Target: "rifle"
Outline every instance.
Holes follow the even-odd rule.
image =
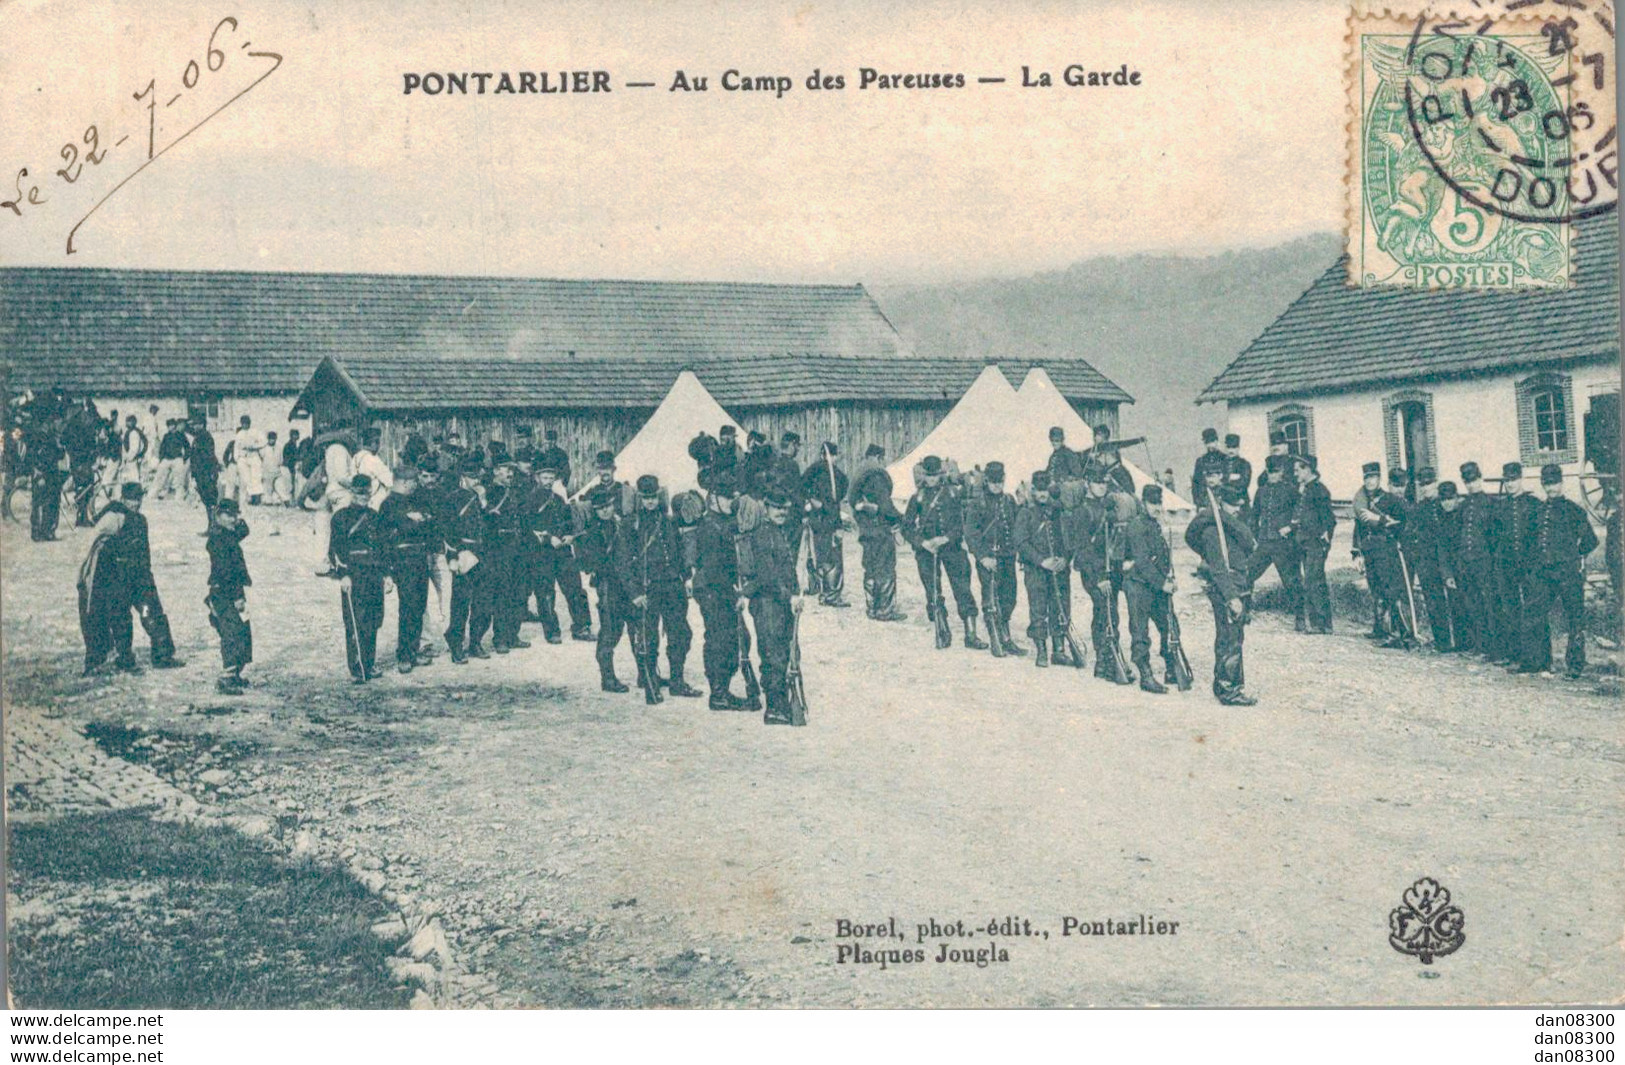
[[[359,629],[353,603],[353,577],[352,580],[352,590],[341,590],[341,599],[349,621],[349,627],[354,645],[357,665],[361,672],[362,678],[366,680],[366,665],[363,659],[359,634]]]
[[[1070,608],[1070,597],[1064,594],[1058,571],[1050,571],[1049,576],[1054,611],[1060,619],[1063,627],[1060,636],[1075,668],[1082,670],[1086,663],[1081,641],[1077,637]],[[1061,555],[1055,536],[1055,524],[1052,520],[1048,535],[1048,543],[1052,557]],[[1048,634],[1054,643],[1053,634]]]
[[[1110,581],[1111,550],[1112,546],[1111,531],[1111,516],[1105,514],[1105,551],[1107,563],[1107,608],[1104,616],[1106,632],[1110,651],[1110,660],[1107,664],[1111,672],[1110,679],[1119,684],[1127,684],[1131,682],[1131,676],[1128,664],[1121,647],[1114,614],[1116,605],[1117,590]]]
[[[1187,691],[1192,688],[1194,679],[1193,671],[1182,646],[1182,636],[1171,592],[1168,597],[1165,634],[1168,648],[1168,671],[1178,690]],[[1171,537],[1165,529],[1165,536],[1171,542]],[[1170,565],[1172,546],[1170,542]]]
[[[935,645],[937,649],[946,649],[952,645],[952,630],[946,614],[946,606],[941,584],[941,558],[936,552],[929,552],[932,556],[932,566],[933,582],[931,607],[935,630]]]
[[[805,726],[807,722],[807,701],[803,683],[799,642],[799,628],[800,614],[792,612],[788,653],[785,671],[786,692],[792,726]]]
[[[809,594],[821,594],[823,590],[815,558],[815,540],[810,525],[803,513],[802,532],[802,543],[806,552],[804,564],[806,576],[806,587]]]
[[[737,644],[740,669],[746,689],[747,710],[760,709],[760,684],[750,657],[750,634],[747,625],[746,612],[739,602],[743,597],[743,571],[741,555],[742,537],[735,537],[736,576],[739,583],[735,590],[735,609],[738,616],[738,629]]]
[[[1405,588],[1409,611],[1410,639],[1420,642],[1415,600],[1410,572],[1406,563],[1403,548],[1396,543],[1396,555],[1398,559]]]
[[[649,627],[648,578],[648,550],[653,540],[643,542],[641,558],[645,604],[640,610],[639,623],[632,634],[634,653],[642,667],[639,671],[641,684],[645,694],[646,704],[655,705],[663,702],[657,671],[658,647],[651,647]]]

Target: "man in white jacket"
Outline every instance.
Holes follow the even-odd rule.
[[[252,427],[250,416],[244,414],[240,419],[239,428],[233,437],[235,462],[237,466],[242,494],[246,496],[246,502],[253,505],[261,505],[263,496],[263,452],[266,446],[265,437]]]
[[[318,438],[316,443],[322,454],[322,464],[320,469],[325,477],[326,487],[316,506],[317,576],[327,576],[331,571],[328,555],[332,513],[352,504],[351,479],[356,471],[351,449],[353,438],[347,430],[333,434]]]
[[[368,475],[372,487],[371,496],[366,500],[358,500],[377,512],[390,493],[393,485],[393,472],[383,461],[378,454],[381,444],[381,430],[369,429],[364,434],[362,446],[355,455],[354,473]]]

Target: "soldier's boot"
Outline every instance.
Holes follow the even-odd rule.
[[[962,618],[964,630],[964,637],[963,644],[967,649],[980,650],[988,649],[988,643],[980,639],[978,635],[975,615],[967,615]]]
[[[1154,694],[1165,694],[1168,689],[1154,677],[1149,658],[1142,661],[1135,661],[1134,666],[1139,675],[1139,685],[1142,690]]]
[[[877,595],[876,582],[866,577],[863,583],[864,588],[866,616],[871,619],[875,619],[877,612]]]
[[[672,695],[685,698],[699,698],[705,693],[686,684],[682,669],[674,667],[671,672],[671,676],[667,686]]]
[[[1034,665],[1038,668],[1046,668],[1050,665],[1049,656],[1049,650],[1046,642],[1042,638],[1035,640],[1036,655]]]
[[[615,672],[612,654],[608,655],[596,655],[601,677],[601,689],[606,692],[617,693],[625,693],[629,690],[629,686],[618,679]]]
[[[709,709],[716,711],[739,711],[752,709],[745,700],[733,695],[726,687],[713,687],[708,703]]]
[[[990,613],[984,612],[983,617],[989,632],[989,642],[992,655],[997,658],[1006,657],[1007,651],[1004,642],[1000,636],[997,627],[998,622]]]
[[[874,616],[875,620],[886,622],[893,622],[907,620],[908,616],[905,612],[899,611],[895,606],[896,588],[896,580],[892,580],[876,583],[876,610]]]
[[[1016,642],[1010,634],[1007,622],[1000,620],[999,625],[1003,643],[1008,654],[1019,657],[1025,657],[1029,652],[1025,646]]]

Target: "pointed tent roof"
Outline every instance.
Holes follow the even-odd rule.
[[[715,435],[721,425],[733,425],[742,438],[745,434],[741,427],[714,398],[692,371],[685,369],[680,372],[663,401],[638,432],[616,456],[616,472],[629,482],[644,474],[655,474],[669,494],[697,488],[698,467],[687,451],[690,441],[702,431]]]
[[[1051,449],[1048,443],[1048,429],[1057,425],[1065,431],[1071,447],[1079,442],[1092,440],[1093,431],[1060,392],[1042,367],[1035,366],[1028,371],[1018,392],[1018,398],[1024,411],[1019,431],[1037,442],[1037,446],[1023,452],[1033,464],[1027,470],[1040,468],[1047,463]],[[1156,481],[1120,453],[1120,459],[1131,475],[1136,491]],[[1169,510],[1194,511],[1193,505],[1165,487],[1163,491],[1164,507]]]
[[[1019,408],[1017,393],[996,365],[987,365],[961,397],[926,438],[911,451],[888,466],[896,498],[905,499],[914,492],[913,467],[927,456],[934,455],[955,461],[961,469],[968,470],[992,460],[1003,460],[1005,426],[1017,416]]]

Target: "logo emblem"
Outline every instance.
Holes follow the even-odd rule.
[[[1425,877],[1418,880],[1403,894],[1400,905],[1390,912],[1390,944],[1400,953],[1417,957],[1425,965],[1431,965],[1435,957],[1441,957],[1456,952],[1466,940],[1463,930],[1465,918],[1460,908],[1451,904],[1449,891],[1432,878]]]

